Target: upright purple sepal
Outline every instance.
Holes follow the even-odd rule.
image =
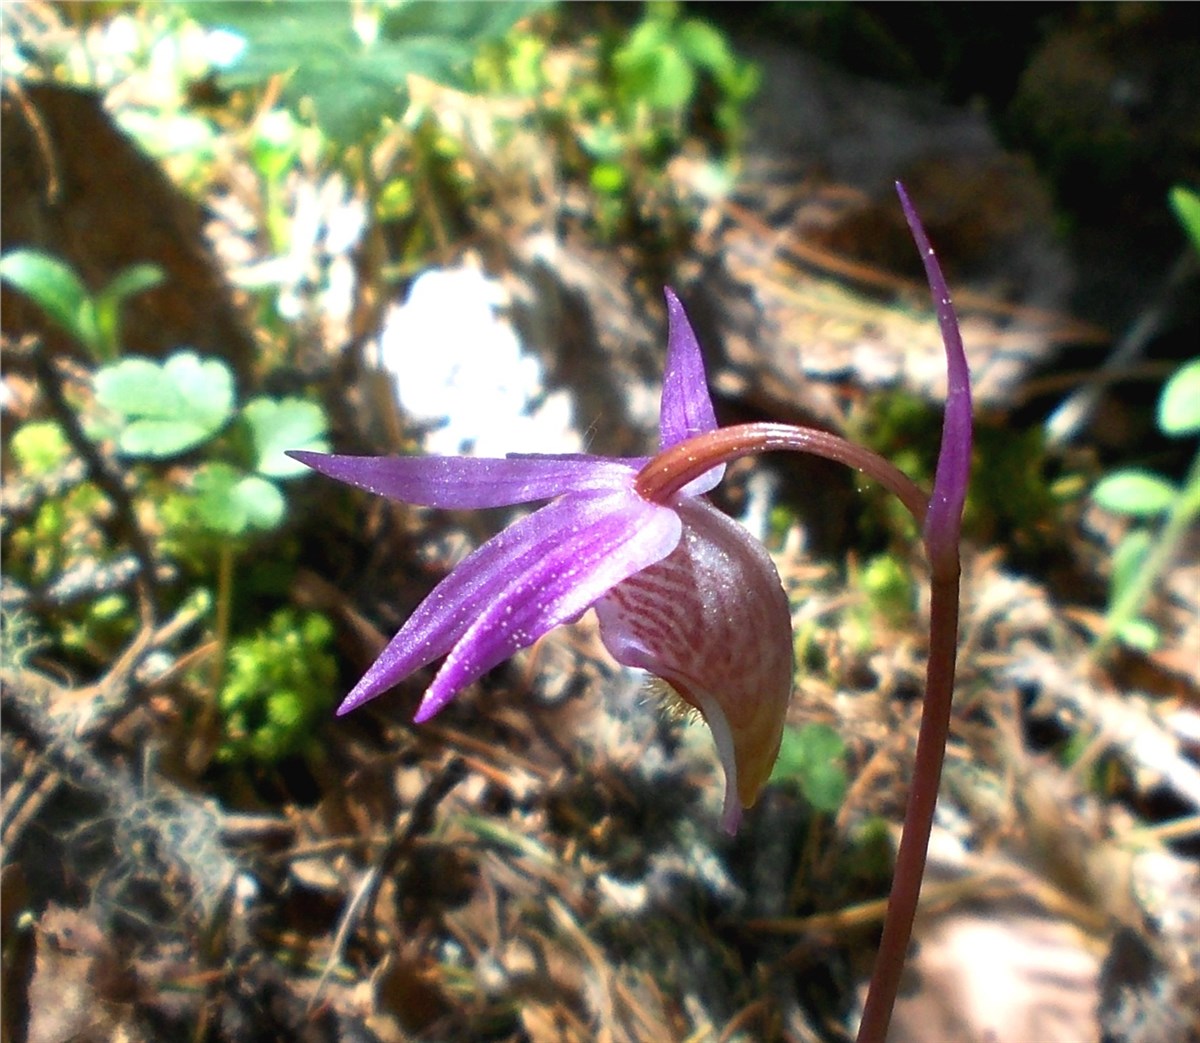
[[[924,536],[928,554],[934,567],[958,567],[958,547],[969,476],[972,441],[972,406],[969,371],[958,324],[948,288],[936,256],[908,194],[901,183],[897,182],[896,187],[904,213],[924,265],[946,352],[948,380],[941,444],[929,506],[924,525]]]
[[[696,337],[682,304],[673,290],[667,287],[664,291],[668,315],[668,346],[660,413],[660,450],[668,449],[690,438],[713,431],[717,428],[715,413],[708,389],[702,354]],[[684,489],[688,495],[700,495],[716,487],[723,477],[725,468],[721,464],[692,482]]]

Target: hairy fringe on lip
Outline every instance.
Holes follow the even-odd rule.
[[[661,711],[668,720],[690,723],[703,719],[699,709],[690,703],[667,681],[659,677],[649,675],[641,688],[645,695],[654,699],[658,702]]]

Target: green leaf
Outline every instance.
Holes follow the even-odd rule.
[[[264,0],[252,3],[201,0],[185,5],[189,13],[203,25],[237,33],[247,44],[235,61],[216,75],[221,88],[232,90],[263,85],[274,76],[282,77],[282,98],[297,111],[308,98],[312,103],[321,129],[333,139],[348,144],[374,130],[388,107],[403,108],[398,91],[402,84],[383,85],[363,80],[355,64],[364,46],[353,28],[351,4],[345,0],[323,0],[311,3],[298,0]],[[328,88],[341,83],[340,96]]]
[[[844,765],[845,745],[837,731],[828,725],[812,724],[799,729],[785,728],[779,756],[771,777],[773,781],[788,781],[796,783],[807,800],[816,810],[828,813],[836,812],[841,805],[848,787],[848,780]]]
[[[31,298],[55,321],[95,355],[99,346],[99,338],[91,294],[72,268],[61,261],[37,250],[19,249],[5,254],[0,260],[0,277]]]
[[[282,494],[272,483],[256,475],[248,475],[236,468],[224,463],[211,463],[198,468],[193,480],[197,514],[204,526],[214,532],[230,536],[239,536],[251,529],[269,530],[277,527],[285,515],[286,503]]]
[[[1169,192],[1169,202],[1196,251],[1200,253],[1200,195],[1193,191],[1181,185],[1176,185]]]
[[[1158,426],[1163,433],[1173,436],[1185,436],[1200,432],[1200,359],[1193,359],[1176,372],[1165,386],[1158,404]]]
[[[1117,633],[1121,641],[1133,649],[1144,652],[1149,652],[1157,648],[1160,641],[1160,634],[1154,624],[1143,618],[1136,618],[1126,622],[1120,626]]]
[[[1140,572],[1151,550],[1152,540],[1150,532],[1145,529],[1139,528],[1128,533],[1118,544],[1113,554],[1110,584],[1110,604],[1116,603]]]
[[[521,17],[543,5],[527,3],[487,3],[480,0],[458,0],[454,3],[405,2],[365,9],[381,12],[376,38],[365,39],[356,32],[352,13],[363,9],[344,0],[274,0],[270,2],[193,2],[186,6],[191,15],[206,26],[234,31],[246,40],[246,47],[231,66],[218,74],[218,81],[227,89],[259,85],[276,75],[284,75],[283,98],[296,109],[309,100],[322,130],[330,139],[346,144],[356,142],[377,130],[385,117],[400,118],[407,105],[407,79],[412,73],[454,86],[462,86],[473,56],[481,43],[502,35]]]
[[[521,19],[547,6],[547,2],[529,2],[523,0],[457,0],[453,3],[430,2],[426,0],[402,0],[385,11],[380,27],[380,36],[391,41],[426,37],[432,40],[454,41],[467,48],[471,54],[481,43],[501,37]]]
[[[271,482],[256,475],[248,475],[238,483],[233,492],[235,500],[242,505],[250,528],[266,531],[276,528],[284,519],[286,512],[286,500],[279,488]]]
[[[625,44],[613,55],[613,66],[620,84],[620,92],[628,106],[640,101],[659,111],[678,112],[688,103],[695,89],[695,75],[693,65],[679,49],[672,37],[670,26],[658,20],[646,20],[636,27]]]
[[[160,285],[164,280],[164,274],[159,266],[149,263],[140,263],[127,268],[114,277],[98,296],[102,298],[108,298],[118,304],[135,295]]]
[[[158,266],[145,263],[132,266],[122,271],[95,297],[94,306],[95,321],[101,354],[106,359],[115,358],[121,349],[119,326],[120,307],[129,298],[161,284],[164,280],[164,274]]]
[[[123,360],[118,363],[101,368],[95,375],[95,390],[99,404],[123,416],[137,416],[145,408],[149,408],[169,392],[169,383],[160,365],[148,359],[138,357]]]
[[[709,24],[698,19],[688,19],[679,26],[678,39],[680,48],[693,63],[716,74],[737,65],[723,35]]]
[[[1150,518],[1163,513],[1171,507],[1179,492],[1175,486],[1157,474],[1141,470],[1132,469],[1118,472],[1103,479],[1093,491],[1093,497],[1101,506],[1113,512],[1143,518]]]
[[[285,450],[308,450],[327,453],[329,446],[324,436],[327,430],[327,420],[320,406],[304,399],[292,398],[277,400],[257,397],[246,405],[242,414],[251,431],[255,457],[255,470],[265,476],[275,478],[288,478],[308,472],[308,468],[285,455]]]
[[[193,352],[181,350],[162,363],[140,358],[132,358],[103,368],[96,374],[95,385],[98,403],[116,414],[122,423],[117,445],[123,453],[133,457],[164,458],[176,455],[209,440],[227,423],[233,411],[233,379],[228,366],[219,359],[201,359]]]
[[[620,164],[628,146],[628,137],[622,130],[609,124],[599,124],[591,127],[585,126],[580,128],[578,135],[579,143],[587,154],[601,163],[607,163],[621,167],[622,179],[624,179],[624,167]]]
[[[234,500],[232,491],[244,475],[229,464],[213,463],[202,466],[195,474],[192,485],[195,496],[196,513],[205,528],[220,533],[239,536],[247,527],[246,513],[239,503]]]

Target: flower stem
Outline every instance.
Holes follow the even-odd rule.
[[[925,696],[907,808],[880,945],[859,1028],[857,1043],[885,1043],[895,1003],[918,904],[951,719],[958,635],[961,521],[969,479],[972,443],[972,407],[969,369],[950,294],[938,261],[909,196],[901,184],[896,184],[901,204],[925,269],[947,356],[947,394],[942,437],[928,513],[923,526],[924,545],[931,569],[930,643]]]
[[[868,475],[897,496],[925,531],[925,548],[931,564],[930,644],[925,695],[909,797],[883,932],[857,1039],[859,1043],[884,1043],[899,987],[920,894],[950,723],[956,664],[959,608],[959,566],[957,525],[952,517],[934,528],[926,524],[931,502],[924,492],[900,470],[870,450],[823,431],[780,424],[754,423],[717,429],[689,439],[651,458],[636,478],[635,489],[650,502],[664,502],[711,468],[747,455],[783,450],[804,452],[841,462]]]
[[[907,807],[882,934],[856,1043],[884,1043],[898,992],[919,899],[951,719],[951,705],[955,677],[959,607],[959,580],[957,572],[948,576],[935,571],[931,583],[930,644],[927,665],[926,689]]]
[[[716,466],[746,456],[772,451],[799,451],[843,463],[872,477],[901,500],[921,527],[924,523],[929,501],[927,495],[905,474],[885,459],[872,451],[826,431],[784,424],[759,422],[719,428],[683,441],[653,457],[638,474],[634,487],[645,500],[663,504],[690,482]]]

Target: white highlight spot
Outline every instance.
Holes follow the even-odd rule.
[[[425,449],[432,454],[502,456],[509,453],[582,451],[582,441],[572,425],[572,404],[565,390],[545,394],[541,361],[525,353],[511,325],[497,315],[497,307],[507,303],[502,285],[473,267],[428,270],[414,281],[406,304],[390,309],[379,343],[379,361],[395,382],[398,401],[411,419],[427,424],[443,422],[426,436]]]

